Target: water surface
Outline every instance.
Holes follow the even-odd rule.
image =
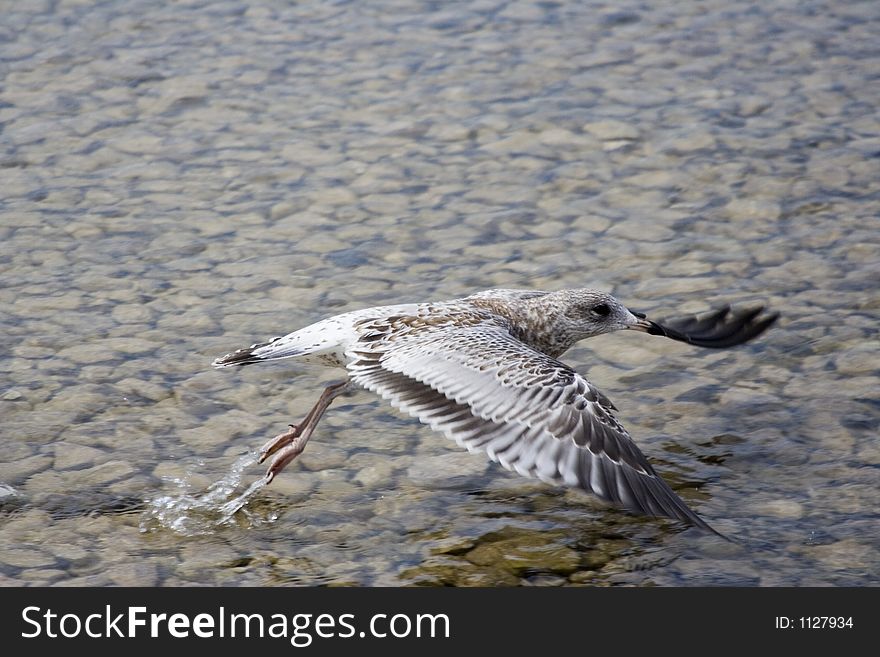
[[[878,468],[880,132],[880,5],[872,2],[576,2],[178,2],[132,2],[0,2],[0,331],[0,583],[47,585],[561,585],[877,585],[880,581]],[[579,346],[564,357],[617,403],[621,419],[662,474],[705,519],[743,544],[730,544],[677,524],[596,507],[586,496],[520,478],[465,452],[365,393],[337,401],[300,459],[237,510],[225,507],[262,475],[254,450],[303,415],[337,373],[288,363],[214,372],[213,357],[339,312],[371,305],[456,297],[491,287],[551,288],[599,286],[654,317],[700,311],[722,302],[770,304],[783,318],[766,337],[740,348],[712,353],[644,335],[607,335]]]

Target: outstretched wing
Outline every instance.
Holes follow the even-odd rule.
[[[552,483],[576,486],[636,513],[673,518],[715,531],[693,512],[658,475],[613,414],[613,404],[573,369],[513,338],[503,326],[488,322],[466,326],[445,324],[408,326],[406,321],[376,322],[363,327],[363,337],[347,351],[351,380],[388,400],[393,405],[472,451],[482,450],[505,468]]]

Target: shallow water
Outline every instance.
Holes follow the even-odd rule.
[[[193,2],[159,5],[149,2],[0,2],[0,279],[0,583],[46,585],[382,585],[880,585],[878,280],[880,276],[880,84],[880,4],[823,2],[583,3],[481,1],[462,3]],[[599,508],[584,496],[520,478],[465,452],[364,393],[336,401],[305,451],[271,486],[246,492],[263,475],[254,450],[303,415],[337,373],[288,363],[214,372],[209,361],[224,353],[344,310],[394,302],[449,298],[491,287],[553,288],[602,287],[653,318],[699,311],[721,302],[765,302],[783,315],[777,327],[752,345],[712,353],[644,335],[607,335],[579,346],[564,357],[617,403],[621,419],[666,479],[712,525],[741,542],[735,545],[670,522]]]

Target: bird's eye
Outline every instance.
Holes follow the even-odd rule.
[[[595,314],[600,316],[605,317],[609,315],[611,311],[610,307],[606,303],[601,303],[592,307],[591,311]]]

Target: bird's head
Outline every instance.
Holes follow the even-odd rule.
[[[563,291],[560,295],[560,312],[557,318],[557,329],[565,327],[565,331],[575,342],[590,337],[625,329],[638,330],[644,332],[651,332],[655,325],[645,318],[644,314],[631,311],[612,295],[596,290],[583,289]]]

